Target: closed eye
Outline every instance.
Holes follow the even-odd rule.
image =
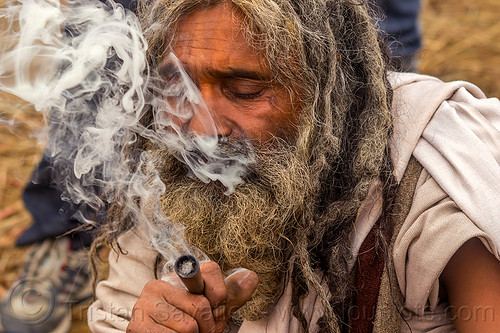
[[[223,91],[232,98],[243,100],[251,100],[256,99],[262,96],[265,92],[268,87],[267,83],[257,80],[246,79],[238,78],[227,78],[223,79],[222,86]]]
[[[245,100],[250,100],[258,98],[262,96],[265,90],[265,88],[264,88],[252,93],[241,93],[229,91],[230,94],[235,98]]]

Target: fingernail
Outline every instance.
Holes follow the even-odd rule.
[[[220,317],[224,316],[226,307],[225,305],[220,305],[212,310],[214,318],[215,319],[219,318]]]

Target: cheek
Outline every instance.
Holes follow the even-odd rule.
[[[279,137],[283,139],[290,139],[291,137],[295,137],[298,120],[298,106],[294,103],[288,98],[288,94],[285,96],[281,96],[277,95],[269,99],[269,104],[272,109],[273,120],[272,123],[275,129],[274,135]]]
[[[259,110],[254,113],[251,112],[253,108],[249,109],[249,115],[241,118],[238,122],[245,132],[245,135],[253,141],[260,143],[264,143],[275,137],[276,137],[289,141],[295,137],[297,118],[291,104],[279,103],[271,98],[264,104],[260,106]]]

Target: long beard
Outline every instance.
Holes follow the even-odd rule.
[[[158,150],[153,153],[161,159],[160,175],[167,189],[162,199],[162,208],[167,218],[175,223],[182,224],[187,241],[200,249],[220,265],[223,271],[239,267],[249,268],[259,275],[259,285],[253,297],[238,313],[239,319],[256,320],[262,318],[281,292],[283,280],[287,269],[287,262],[293,250],[291,242],[294,238],[308,197],[310,201],[310,180],[306,165],[296,155],[292,148],[284,144],[275,144],[272,149],[262,148],[256,152],[257,161],[247,177],[245,184],[239,185],[231,195],[224,195],[225,188],[218,182],[204,183],[188,176],[184,165],[165,151]]]

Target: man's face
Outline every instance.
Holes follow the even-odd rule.
[[[162,199],[162,209],[168,221],[183,225],[186,240],[219,263],[224,270],[243,266],[257,272],[261,281],[253,300],[246,305],[245,316],[256,319],[263,315],[280,290],[281,276],[286,264],[285,254],[293,235],[296,216],[300,216],[305,200],[309,193],[309,184],[307,168],[295,152],[293,141],[297,133],[298,107],[292,101],[286,88],[274,82],[263,55],[250,45],[245,38],[241,16],[231,5],[223,4],[212,8],[198,10],[184,17],[178,23],[172,50],[200,91],[209,112],[214,120],[219,136],[227,137],[227,146],[237,148],[240,142],[251,141],[255,160],[249,171],[250,176],[229,195],[224,195],[215,182],[206,183],[191,177],[183,166],[186,161],[173,155],[168,148],[163,147],[154,152],[158,160],[158,167],[165,189]],[[215,134],[207,130],[206,117],[195,113],[189,120],[173,119],[177,128],[188,134],[210,136]],[[160,71],[168,79],[168,73],[176,73],[176,68],[170,68],[169,58],[165,57]],[[235,149],[235,154],[245,155],[247,151]],[[224,148],[221,155],[226,155],[225,143],[218,143]],[[275,136],[282,139],[274,141]]]
[[[264,143],[273,137],[277,137],[288,140],[294,137],[297,115],[288,91],[282,86],[272,82],[272,76],[262,55],[246,41],[243,30],[241,15],[229,4],[221,4],[213,8],[197,10],[181,19],[177,27],[173,48],[174,53],[199,89],[216,126],[217,135],[237,140],[246,139],[256,143]],[[201,135],[214,134],[207,132],[203,117],[195,116],[180,124],[183,129],[190,133]]]

